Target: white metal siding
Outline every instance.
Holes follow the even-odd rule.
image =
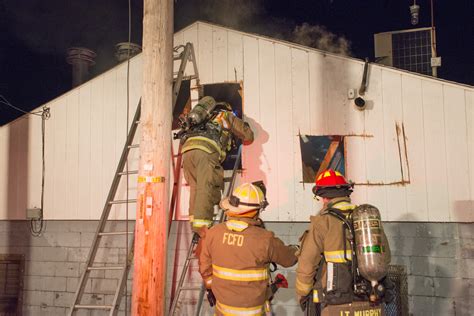
[[[330,55],[314,50],[199,22],[175,34],[175,45],[193,42],[196,51],[201,83],[243,82],[243,104],[245,116],[255,131],[256,141],[245,148],[243,181],[263,180],[267,183],[270,206],[264,214],[265,220],[286,221],[304,221],[321,206],[312,197],[311,184],[303,184],[299,134],[316,135],[345,135],[347,176],[358,184],[353,195],[356,203],[368,202],[379,206],[385,221],[455,221],[468,222],[473,220],[474,180],[474,92],[471,88],[387,68],[371,65],[366,95],[367,109],[359,112],[347,97],[348,89],[358,89],[362,77],[363,63],[357,60]],[[123,64],[51,102],[51,118],[46,123],[46,171],[45,216],[49,219],[97,219],[100,215],[125,140],[126,108],[126,64]],[[0,128],[0,171],[4,176],[0,178],[0,219],[24,219],[26,207],[39,206],[41,177],[41,120],[36,117],[25,117]],[[130,121],[133,116],[141,91],[141,56],[132,59],[130,71]],[[125,206],[115,207],[113,218],[124,218]],[[136,175],[130,178],[129,196],[135,197]],[[182,196],[182,208],[187,208],[188,189],[186,186]],[[137,169],[138,152],[130,160],[130,169]],[[119,199],[125,199],[126,190],[123,182],[119,188]],[[133,219],[135,211],[132,204],[128,213]],[[192,69],[188,66],[186,72],[192,74]]]

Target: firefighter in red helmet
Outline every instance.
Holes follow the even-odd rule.
[[[323,207],[319,214],[310,218],[311,222],[309,228],[300,239],[301,246],[296,273],[296,291],[306,315],[316,315],[318,309],[322,315],[353,315],[357,312],[373,315],[384,315],[381,305],[374,304],[370,305],[366,296],[360,298],[354,291],[354,275],[356,268],[352,263],[356,263],[353,244],[352,213],[357,206],[351,203],[350,196],[353,190],[353,184],[347,181],[340,172],[329,169],[316,176],[313,192],[315,196],[322,198]],[[384,258],[390,261],[390,251],[385,235],[381,229],[382,239],[385,239]]]

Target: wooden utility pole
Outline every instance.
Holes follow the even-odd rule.
[[[143,81],[140,124],[141,128],[140,157],[135,235],[135,243],[132,308],[132,315],[146,316],[165,315],[166,258],[167,244],[167,211],[168,205],[171,146],[172,100],[173,8],[173,0],[144,0],[143,39]]]

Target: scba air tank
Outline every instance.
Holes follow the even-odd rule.
[[[355,238],[357,261],[360,274],[366,279],[370,281],[373,287],[383,278],[387,275],[388,267],[387,258],[387,242],[384,236],[379,209],[369,204],[363,204],[354,209],[352,216]]]
[[[206,96],[201,99],[200,100],[198,104],[192,109],[188,115],[188,118],[192,126],[194,125],[198,125],[203,122],[209,117],[216,106],[216,102],[213,97],[207,96]]]

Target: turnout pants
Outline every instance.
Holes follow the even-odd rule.
[[[199,149],[194,149],[183,153],[183,160],[184,176],[190,188],[189,214],[193,230],[198,231],[201,227],[211,226],[214,214],[214,205],[218,204],[221,198],[221,192],[224,186],[223,175],[223,169],[220,163],[218,152],[208,153]]]

